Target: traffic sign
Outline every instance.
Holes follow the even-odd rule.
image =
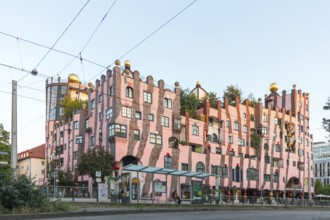
[[[97,177],[101,177],[101,171],[96,171],[95,176]]]

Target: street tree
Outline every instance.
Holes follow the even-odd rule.
[[[78,170],[80,174],[80,175],[87,174],[93,178],[94,180],[96,177],[95,175],[97,170],[102,172],[102,179],[103,181],[105,176],[112,176],[112,174],[114,167],[114,163],[112,155],[102,147],[101,146],[97,146],[96,148],[90,149],[81,156],[81,160],[78,164]]]
[[[10,142],[10,132],[6,131],[4,128],[3,124],[0,123],[0,162],[6,163],[7,162],[9,164],[2,164],[0,165],[0,173],[4,173],[1,171],[6,170],[8,170],[10,167],[10,154],[11,150],[9,140]]]
[[[330,133],[330,119],[324,118],[323,119],[322,124],[324,129],[328,132]],[[323,107],[324,110],[330,110],[330,98],[328,98],[328,100]]]

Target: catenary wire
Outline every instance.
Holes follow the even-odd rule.
[[[38,67],[43,61],[50,52],[55,46],[62,37],[67,31],[76,19],[87,5],[89,2],[89,0],[87,0],[87,1],[79,11],[73,19],[66,28],[55,42],[42,58],[36,66],[35,69],[39,68]]]
[[[169,23],[186,10],[191,6],[199,0],[194,0],[180,11],[168,20],[154,31],[151,33],[141,41],[117,59],[121,59],[137,48],[139,46],[160,30]],[[98,76],[104,71],[113,65],[115,63],[112,63],[94,76],[88,81],[90,81],[94,79]]]
[[[0,34],[13,38],[18,39],[27,43],[35,45],[43,48],[50,49],[53,51],[60,53],[64,55],[70,56],[72,57],[79,58],[79,56],[78,55],[74,55],[64,51],[56,49],[55,48],[51,49],[52,48],[35,42],[18,37],[10,34],[6,33],[0,31]],[[102,68],[106,68],[106,66],[102,65],[88,59],[84,58],[84,61],[94,65]]]
[[[117,0],[115,0],[111,5],[110,7],[103,17],[98,25],[89,38],[85,44],[82,49],[78,54],[78,55],[74,57],[71,61],[62,68],[56,75],[59,75],[69,66],[78,58],[82,61],[83,60],[81,55],[82,53],[85,49],[91,40],[92,39],[99,28],[104,21],[108,14],[110,12]]]

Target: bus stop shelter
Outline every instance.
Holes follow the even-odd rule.
[[[165,182],[160,182],[160,184],[163,184],[163,188],[166,190],[162,192],[166,194],[166,203],[168,202],[169,194],[168,196],[167,187],[167,180],[168,175],[177,176],[179,177],[179,187],[180,185],[180,177],[190,177],[190,186],[192,186],[192,178],[198,178],[203,180],[207,177],[214,176],[214,174],[207,173],[201,172],[194,172],[175,169],[162,168],[147,166],[137,165],[133,164],[129,164],[129,165],[123,167],[122,170],[125,171],[132,172],[136,172],[137,177],[139,177],[139,173],[150,173],[152,176],[152,196],[156,195],[154,193],[154,189],[155,191],[154,182],[154,175],[157,174],[165,175]],[[191,193],[190,191],[191,199],[193,198],[193,187],[191,187]],[[139,203],[140,198],[140,194],[137,198],[137,202]],[[133,181],[130,181],[130,189],[132,188],[131,183]],[[130,192],[130,196],[131,198],[131,194]],[[153,203],[153,198],[152,201]]]

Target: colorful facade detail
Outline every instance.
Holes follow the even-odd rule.
[[[208,99],[203,99],[207,93],[198,82],[192,92],[202,100],[202,107],[197,110],[200,119],[189,118],[189,113],[180,114],[180,87],[178,82],[174,88],[167,87],[163,80],[155,81],[151,75],[144,79],[138,71],[131,71],[131,63],[125,62],[124,69],[117,60],[116,66],[95,82],[95,86],[78,85],[85,89],[89,106],[74,113],[71,121],[65,122],[59,120],[61,114],[54,114],[59,117],[48,117],[46,124],[46,158],[49,163],[54,160],[59,161],[60,169],[72,172],[77,182],[91,188],[94,182],[89,176],[82,176],[75,170],[82,154],[88,149],[97,146],[102,146],[112,154],[116,165],[113,176],[118,178],[119,189],[115,188],[124,201],[127,195],[132,200],[155,193],[160,201],[167,199],[173,190],[177,189],[182,198],[193,199],[215,184],[216,177],[209,177],[202,181],[184,176],[176,176],[147,173],[125,173],[122,168],[130,164],[159,168],[173,169],[194,172],[211,173],[220,178],[221,195],[226,195],[223,199],[233,194],[239,198],[251,198],[262,195],[274,198],[289,197],[290,193],[300,197],[306,196],[309,189],[304,182],[307,178],[313,179],[313,174],[309,175],[308,156],[312,151],[313,138],[309,131],[309,93],[303,93],[294,86],[289,95],[284,90],[281,95],[277,93],[278,85],[273,83],[270,87],[271,93],[265,97],[264,105],[261,98],[253,107],[247,99],[240,103],[237,96],[234,105],[227,98],[223,102],[219,100],[216,108],[212,108]],[[54,100],[51,88],[60,85],[65,87],[68,95],[71,90],[69,89],[73,82],[69,80],[67,83],[51,82],[46,84],[48,100]],[[167,189],[162,193],[161,188],[166,181]],[[152,190],[156,187],[161,191],[156,193]],[[62,149],[55,152],[56,147]]]

